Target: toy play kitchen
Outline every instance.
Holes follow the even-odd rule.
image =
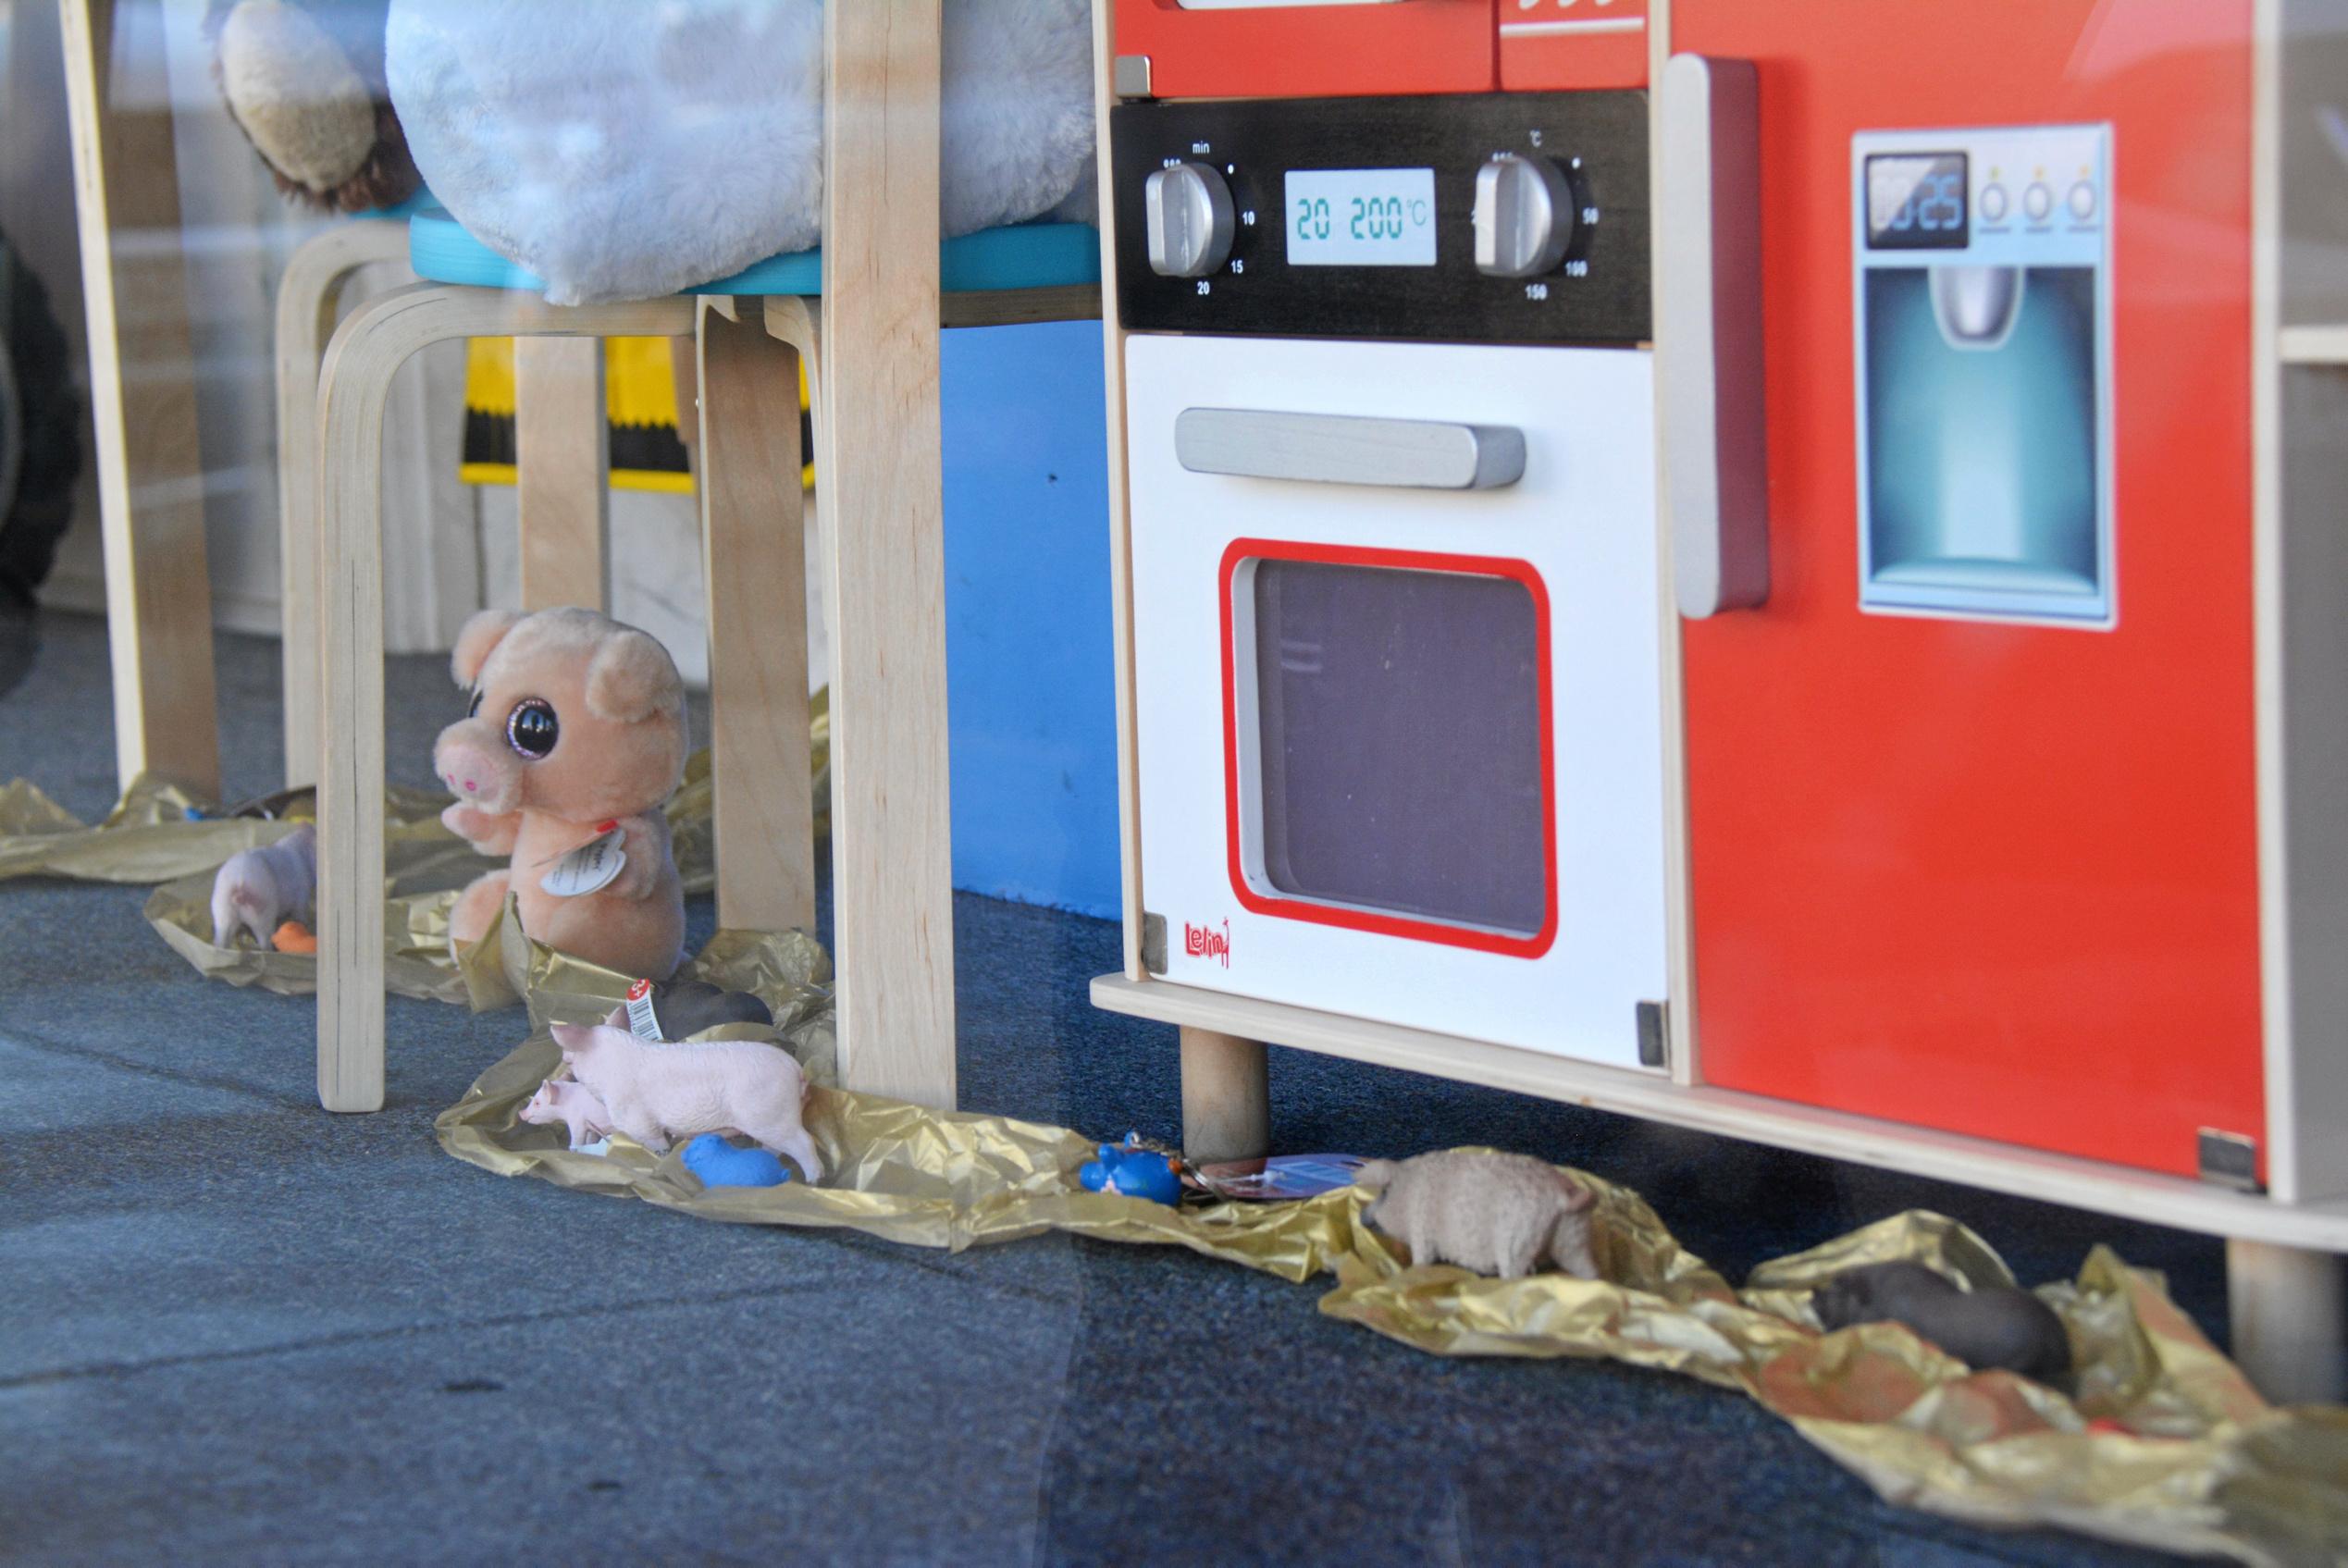
[[[2323,519],[2347,479],[2348,314],[2283,215],[2338,208],[2348,165],[2326,155],[2318,71],[2290,57],[2284,4],[2067,0],[1906,7],[1894,38],[1867,0],[1322,4],[1116,0],[1106,56],[1112,449],[1119,453],[1128,969],[1095,983],[1099,1006],[1181,1025],[1193,1153],[1248,1155],[1267,1141],[1263,1042],[1324,1051],[2194,1228],[2229,1238],[2238,1349],[2271,1386],[2337,1392],[2348,1217],[2348,843],[2335,808],[2348,794],[2348,574]]]

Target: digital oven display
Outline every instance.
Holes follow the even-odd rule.
[[[1285,176],[1287,259],[1291,265],[1343,265],[1432,267],[1436,263],[1434,170],[1425,168],[1291,170]]]
[[[1969,243],[1968,159],[1963,152],[1871,155],[1864,160],[1867,204],[1867,246],[1871,249],[1962,249]]]

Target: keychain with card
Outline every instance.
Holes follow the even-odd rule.
[[[627,858],[620,846],[624,833],[615,822],[599,824],[599,835],[565,853],[539,881],[543,891],[559,897],[575,896],[599,891],[614,880],[624,867]]]

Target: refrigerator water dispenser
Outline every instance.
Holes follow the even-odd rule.
[[[2108,627],[2116,618],[2111,482],[2108,129],[2102,127],[2034,127],[1982,130],[1862,133],[1853,138],[1855,322],[1862,608],[1872,611]]]

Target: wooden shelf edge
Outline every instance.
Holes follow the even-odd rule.
[[[1756,1142],[2218,1236],[2329,1253],[2348,1253],[2348,1198],[2291,1205],[2194,1181],[1708,1087],[1677,1085],[1665,1075],[1615,1068],[1154,981],[1134,982],[1120,974],[1094,980],[1090,998],[1104,1010],[1548,1098]]]
[[[2348,326],[2299,326],[2280,327],[2277,336],[2280,358],[2284,364],[2348,366]]]

